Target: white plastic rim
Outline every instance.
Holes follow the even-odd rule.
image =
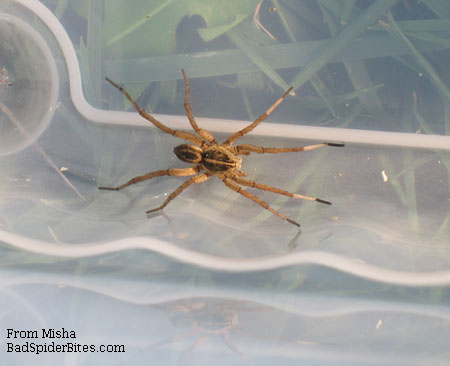
[[[210,287],[187,287],[183,284],[170,283],[164,284],[165,291],[161,291],[158,287],[141,283],[139,287],[135,286],[131,288],[127,282],[116,279],[113,284],[102,282],[103,278],[97,278],[90,276],[81,279],[72,275],[62,274],[55,276],[51,273],[29,274],[18,274],[13,270],[0,270],[0,278],[5,279],[0,282],[0,291],[8,292],[8,288],[18,286],[31,285],[40,286],[44,285],[59,286],[64,286],[100,294],[126,303],[138,305],[156,305],[196,298],[220,299],[224,301],[245,301],[279,309],[295,314],[308,317],[332,317],[371,312],[400,312],[441,318],[450,321],[450,310],[437,307],[433,305],[413,304],[356,299],[347,300],[334,298],[331,303],[326,296],[320,295],[304,294],[299,298],[294,293],[278,293],[276,297],[271,293],[267,293],[237,289]]]
[[[446,150],[450,151],[450,136],[434,135],[426,135],[409,133],[389,132],[323,127],[316,127],[282,124],[262,123],[252,134],[257,135],[301,139],[307,139],[323,141],[336,141],[348,143],[419,148]],[[52,12],[37,0],[14,0],[19,4],[31,11],[45,23],[57,40],[65,57],[69,74],[71,98],[76,108],[82,116],[93,122],[99,123],[146,127],[153,127],[137,113],[101,110],[93,107],[86,101],[82,89],[80,69],[74,48],[64,28]],[[248,125],[249,121],[227,121],[212,119],[198,118],[199,123],[205,128],[218,133],[231,133]],[[188,126],[185,116],[156,116],[173,128],[185,130]]]
[[[264,257],[255,259],[231,259],[199,253],[184,249],[172,244],[152,238],[142,237],[132,237],[113,241],[71,245],[54,244],[27,238],[0,230],[0,240],[9,244],[13,247],[37,254],[67,258],[79,258],[96,256],[105,254],[139,249],[159,254],[171,260],[200,267],[214,271],[236,273],[265,271],[300,265],[317,265],[327,267],[337,271],[374,281],[396,285],[416,287],[446,286],[450,285],[450,271],[422,272],[406,272],[392,270],[369,264],[358,262],[348,258],[334,254],[318,251],[306,251],[277,256]]]
[[[30,116],[22,127],[23,131],[20,138],[9,147],[5,149],[0,149],[0,155],[6,155],[16,153],[32,143],[43,133],[49,124],[54,114],[56,105],[59,87],[59,82],[56,64],[49,47],[43,37],[31,26],[22,20],[12,15],[0,13],[0,21],[4,21],[11,24],[20,32],[30,40],[35,48],[40,51],[44,60],[39,59],[47,66],[47,70],[41,70],[49,84],[48,92],[46,96],[45,100],[38,100],[44,104],[42,114],[35,111],[33,105],[25,106],[22,109],[31,109],[28,113]],[[30,69],[37,68],[32,59],[28,60],[27,57],[27,63]],[[11,122],[11,129],[18,131],[20,129]],[[42,97],[42,91],[37,90],[33,92],[39,96],[37,97]],[[15,123],[22,123],[22,120]],[[15,85],[10,88],[16,88]]]

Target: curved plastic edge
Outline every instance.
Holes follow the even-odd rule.
[[[21,144],[17,144],[15,148],[8,151],[0,153],[0,155],[9,155],[17,152],[35,141],[41,135],[48,125],[54,114],[56,107],[57,98],[59,93],[59,77],[56,64],[51,51],[46,42],[31,26],[21,19],[11,15],[0,14],[0,18],[6,18],[11,21],[17,26],[18,26],[36,43],[43,55],[48,66],[48,70],[49,74],[47,80],[51,80],[51,92],[49,93],[48,104],[49,108],[47,110],[42,116],[37,124],[38,127],[30,134],[28,129],[21,134],[26,138]]]
[[[324,127],[313,127],[283,124],[262,123],[253,134],[258,135],[302,139],[308,139],[328,141],[339,141],[348,143],[406,147],[446,150],[450,150],[450,136],[430,135],[421,135],[417,134],[347,129]],[[153,127],[137,113],[101,110],[91,106],[84,97],[79,66],[75,51],[69,37],[64,28],[52,12],[37,0],[14,0],[19,4],[33,12],[45,23],[59,43],[67,64],[70,82],[70,91],[73,102],[79,113],[92,122],[147,127]],[[197,118],[203,127],[215,132],[231,133],[247,125],[249,121],[228,121]],[[171,127],[179,129],[186,129],[188,125],[184,116],[156,116],[155,117],[164,119]]]
[[[15,248],[39,254],[59,257],[74,258],[90,257],[110,253],[139,249],[156,253],[175,261],[200,267],[214,271],[236,273],[265,271],[300,265],[321,265],[348,274],[374,281],[397,285],[416,287],[427,286],[450,286],[450,271],[422,272],[405,272],[386,269],[373,265],[359,262],[337,255],[319,251],[309,251],[290,253],[286,255],[266,257],[251,259],[239,259],[223,258],[206,254],[190,251],[160,240],[141,237],[134,237],[108,242],[103,242],[84,244],[54,244],[26,238],[0,230],[0,240]]]
[[[48,285],[69,287],[102,295],[123,302],[136,305],[162,305],[169,302],[183,301],[195,298],[202,298],[219,299],[225,301],[242,301],[251,302],[308,317],[327,317],[342,316],[367,312],[397,312],[428,316],[450,320],[450,310],[432,305],[414,304],[408,304],[391,301],[378,301],[358,299],[333,299],[333,302],[328,301],[327,297],[320,294],[304,294],[299,298],[293,293],[266,294],[256,291],[249,291],[245,289],[206,287],[187,288],[184,284],[165,283],[163,292],[157,287],[143,283],[138,287],[131,288],[126,281],[116,280],[113,284],[104,282],[102,278],[95,278],[91,276],[75,277],[67,274],[35,273],[18,273],[10,269],[0,270],[0,291],[13,287],[31,285],[37,286]]]

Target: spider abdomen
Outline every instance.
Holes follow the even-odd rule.
[[[202,165],[206,171],[212,174],[222,174],[228,171],[232,171],[239,170],[241,167],[242,158],[235,155],[224,147],[215,145],[206,149],[203,155]]]
[[[198,164],[201,163],[201,162],[203,158],[202,153],[203,155],[203,150],[199,147],[194,145],[188,144],[184,144],[177,146],[174,148],[174,152],[177,157],[181,160],[185,162]]]

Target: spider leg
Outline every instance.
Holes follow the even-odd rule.
[[[230,338],[227,332],[222,335],[223,339],[223,340],[226,346],[234,353],[243,361],[248,365],[250,365],[252,364],[249,360],[236,346],[230,339]]]
[[[239,171],[235,171],[234,174],[239,177],[246,177],[247,175],[248,174],[243,171],[237,170]]]
[[[259,198],[255,196],[249,192],[245,190],[232,180],[224,177],[223,181],[226,186],[232,190],[244,196],[245,197],[250,199],[272,213],[289,222],[290,223],[300,227],[300,224],[288,218],[279,212],[272,208],[265,202]]]
[[[251,152],[260,154],[267,153],[274,154],[292,152],[296,152],[307,151],[315,149],[322,147],[327,146],[341,147],[346,145],[339,143],[322,143],[318,144],[304,146],[284,148],[269,147],[265,147],[257,146],[249,144],[243,144],[233,147],[233,152],[237,154],[247,155]]]
[[[120,86],[114,82],[110,79],[106,77],[106,80],[119,90],[130,102],[141,116],[149,121],[157,127],[163,131],[176,137],[190,141],[200,146],[204,146],[205,142],[201,139],[195,135],[191,133],[177,130],[173,130],[157,120],[150,114],[143,110],[131,96]]]
[[[258,189],[268,191],[279,194],[294,198],[308,200],[315,201],[326,204],[331,205],[331,202],[330,202],[314,197],[302,195],[297,194],[282,190],[278,188],[269,185],[263,184],[258,183],[254,181],[241,178],[237,176],[232,176],[231,179],[233,179],[236,183]]]
[[[181,69],[185,84],[185,89],[184,106],[187,116],[192,127],[198,135],[210,143],[217,144],[217,142],[210,132],[199,127],[193,115],[189,100],[190,85],[185,72],[184,69]]]
[[[188,176],[193,175],[199,172],[200,169],[197,165],[196,167],[192,167],[180,169],[173,169],[161,170],[148,173],[144,175],[135,177],[123,184],[119,186],[115,187],[98,187],[98,189],[103,190],[112,190],[117,191],[121,190],[130,185],[134,184],[150,179],[157,177],[164,176]]]
[[[221,145],[231,145],[235,141],[254,129],[255,127],[269,116],[282,102],[285,98],[291,91],[292,87],[287,90],[284,93],[277,101],[262,114],[253,122],[249,125],[241,130],[240,130],[229,136],[225,142]]]
[[[208,341],[209,337],[208,336],[204,336],[199,338],[190,346],[182,353],[182,356],[179,363],[181,365],[179,366],[184,366],[186,363],[188,357],[195,349],[196,348],[207,341]]]
[[[192,177],[186,181],[170,194],[166,200],[162,203],[162,205],[156,208],[146,211],[147,214],[157,211],[161,210],[171,201],[175,198],[184,190],[191,185],[201,183],[205,181],[211,177],[207,174],[205,173]]]

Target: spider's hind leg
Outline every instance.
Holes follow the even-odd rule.
[[[237,154],[243,155],[247,155],[251,153],[251,152],[261,154],[267,153],[272,154],[295,152],[307,151],[327,146],[340,147],[346,146],[341,143],[320,143],[316,144],[304,146],[283,148],[269,147],[264,147],[248,144],[241,144],[233,147],[233,151]]]
[[[232,190],[240,194],[245,197],[250,199],[265,209],[266,209],[272,213],[294,225],[300,227],[300,224],[290,219],[276,210],[272,208],[265,202],[259,198],[255,196],[249,192],[243,189],[235,181],[228,178],[224,178],[223,181],[226,186]]]
[[[237,183],[246,186],[279,194],[287,196],[293,198],[315,201],[321,203],[331,205],[331,202],[320,199],[320,198],[302,195],[293,193],[265,184],[261,184],[251,180],[241,178],[237,176],[232,176],[231,180],[232,179]]]

